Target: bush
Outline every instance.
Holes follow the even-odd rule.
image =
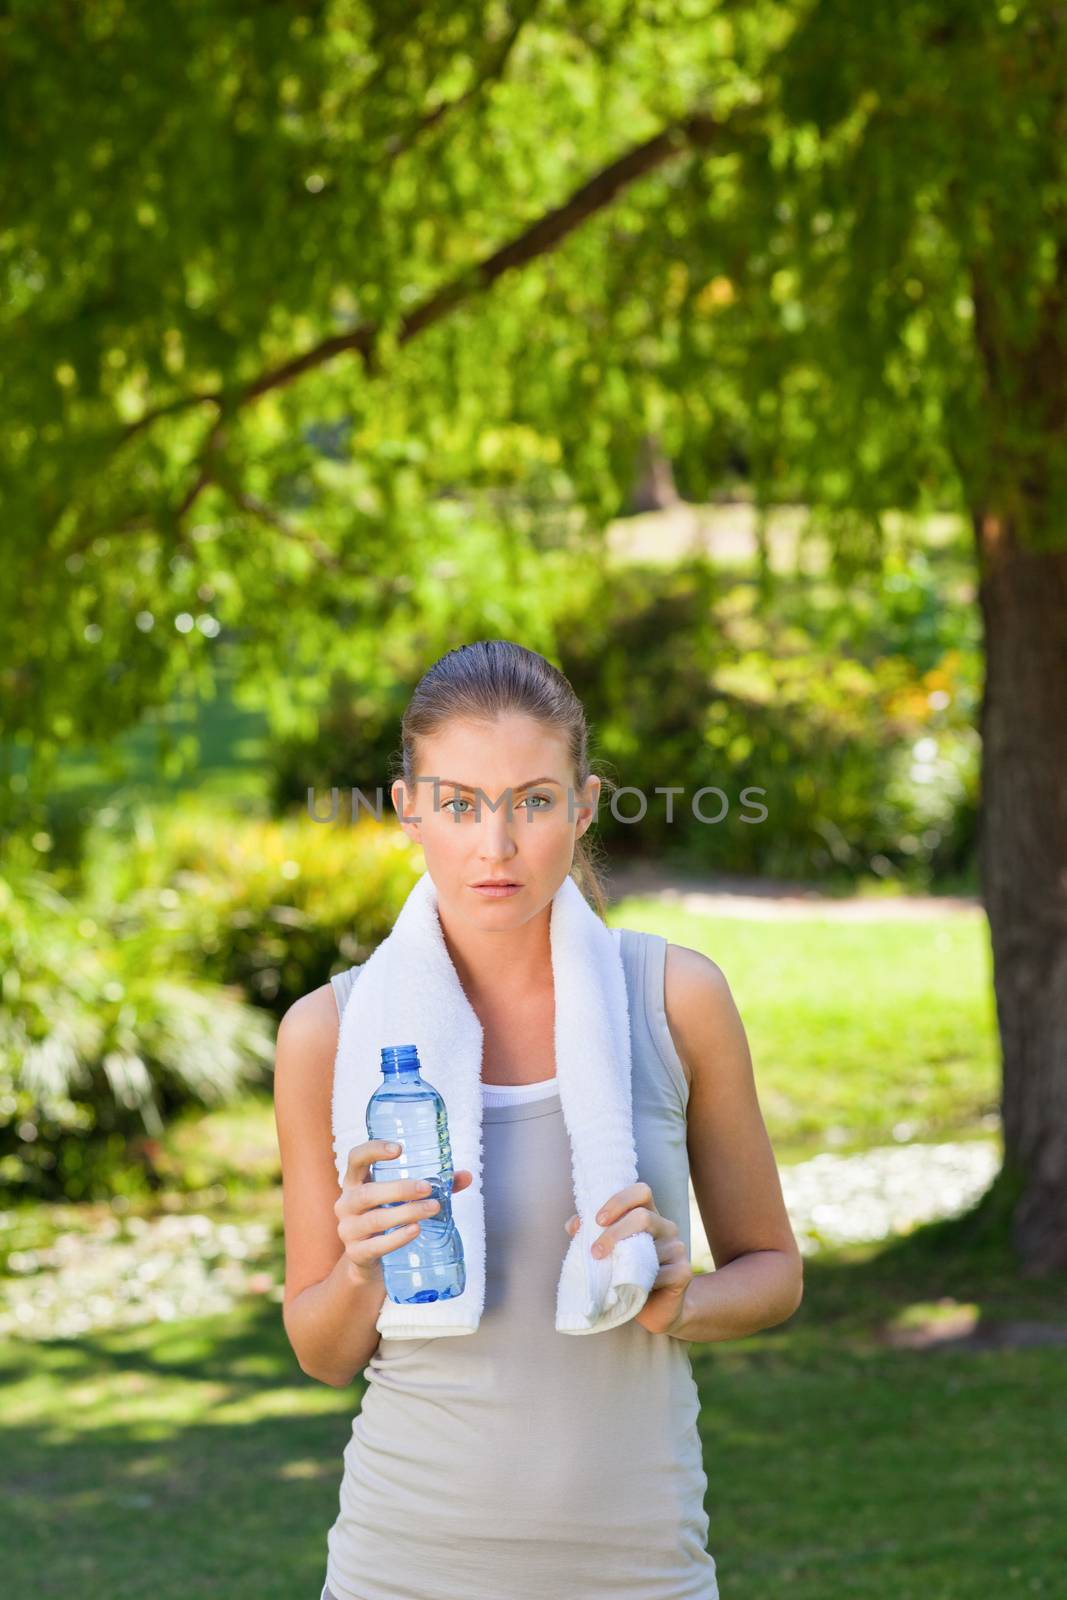
[[[193,971],[164,927],[131,927],[125,906],[109,908],[65,898],[42,874],[16,872],[0,880],[0,962],[3,972],[0,1018],[0,1193],[83,1199],[141,1189],[151,1182],[151,1147],[174,1108],[191,1101],[212,1105],[236,1097],[247,1085],[264,1082],[272,1055],[272,1032],[266,1019],[243,1001],[238,990],[220,987]]]
[[[920,888],[972,876],[978,803],[980,650],[976,610],[966,597],[967,570],[954,551],[889,553],[883,568],[849,590],[804,574],[765,583],[701,557],[667,566],[631,564],[576,570],[546,598],[554,646],[543,646],[568,675],[590,716],[592,769],[643,792],[649,807],[640,821],[618,820],[603,796],[596,827],[614,858],[638,855],[693,868],[849,882],[869,872]],[[430,649],[414,663],[412,681],[377,690],[371,682],[335,674],[312,736],[277,743],[272,754],[274,792],[303,805],[308,785],[320,790],[340,780],[387,787],[402,712],[418,675],[436,658]],[[708,785],[723,789],[730,807],[721,823],[701,822],[691,811],[693,796]],[[681,787],[670,824],[657,786]],[[638,815],[638,796],[619,797],[619,817]],[[709,794],[699,804],[713,818],[722,802]],[[764,791],[742,800],[746,787]]]
[[[175,1112],[188,1106],[228,1104],[253,1087],[269,1088],[277,1020],[292,1001],[347,965],[364,960],[388,931],[418,874],[417,855],[404,836],[366,823],[354,828],[318,825],[305,816],[274,822],[243,818],[190,802],[164,810],[139,809],[125,818],[112,806],[87,829],[81,867],[54,879],[31,869],[14,844],[12,869],[0,882],[0,1192],[91,1199],[152,1184],[154,1144]]]
[[[90,831],[84,869],[87,892],[96,899],[121,904],[132,925],[148,922],[167,928],[201,976],[220,984],[238,986],[277,1020],[295,999],[326,981],[330,974],[367,958],[389,931],[402,904],[421,871],[421,854],[398,829],[384,828],[366,818],[350,826],[343,805],[334,823],[317,823],[305,812],[278,820],[247,818],[192,799],[164,809],[137,812],[131,837],[124,826]]]
[[[616,858],[630,852],[685,866],[763,875],[853,880],[867,871],[922,887],[972,872],[978,801],[979,743],[976,727],[981,657],[969,614],[940,601],[938,576],[919,554],[909,562],[890,559],[881,583],[872,579],[861,593],[842,596],[807,579],[782,580],[768,599],[755,584],[698,560],[670,568],[624,568],[598,598],[560,619],[561,664],[587,708],[602,766],[620,785],[640,788],[649,805],[642,821],[618,821],[603,804],[597,824],[606,847]],[[698,821],[691,812],[693,796],[706,785],[721,788],[730,807],[720,823]],[[680,787],[671,824],[657,786]],[[715,818],[723,802],[713,793],[699,801],[705,816]],[[620,815],[638,815],[639,797],[621,798]],[[745,821],[759,804],[767,808],[766,821]]]

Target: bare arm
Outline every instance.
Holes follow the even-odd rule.
[[[299,999],[284,1015],[278,1030],[274,1085],[275,1117],[282,1163],[286,1266],[283,1322],[302,1371],[333,1387],[345,1387],[372,1357],[380,1341],[376,1323],[386,1295],[381,1257],[409,1242],[419,1232],[420,1219],[439,1209],[437,1201],[426,1198],[415,1179],[371,1181],[370,1167],[392,1159],[384,1140],[368,1140],[350,1149],[343,1186],[339,1188],[332,1149],[332,1087],[339,1023],[332,987],[328,984]],[[453,1191],[464,1189],[474,1178],[463,1168],[453,1174]]]
[[[797,1310],[803,1295],[803,1263],[784,1203],[776,1162],[759,1105],[747,1037],[725,976],[714,961],[684,946],[669,945],[665,973],[665,1008],[671,1033],[690,1078],[687,1143],[693,1187],[717,1271],[694,1276],[686,1295],[687,1311],[677,1336],[699,1341],[736,1338],[783,1322]]]
[[[283,1016],[277,1036],[274,1087],[275,1118],[282,1165],[286,1271],[283,1310],[284,1327],[300,1367],[307,1375],[332,1386],[343,1387],[370,1360],[379,1342],[376,1321],[384,1299],[384,1282],[356,1276],[340,1235],[335,1207],[340,1193],[332,1151],[331,1105],[333,1069],[339,1025],[332,987],[328,984],[296,1001]]]

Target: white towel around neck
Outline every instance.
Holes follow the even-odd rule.
[[[467,1284],[453,1299],[405,1306],[385,1297],[376,1325],[381,1335],[396,1339],[468,1334],[478,1329],[485,1298],[485,1229],[482,1178],[482,1027],[463,990],[443,937],[433,880],[425,871],[410,891],[390,933],[358,971],[342,1015],[335,1063],[332,1102],[333,1145],[339,1184],[343,1186],[350,1149],[368,1139],[366,1115],[369,1098],[382,1083],[381,1047],[416,1044],[422,1075],[445,1100],[454,1170],[470,1169],[474,1182],[452,1195],[452,1210],[463,1244]],[[640,1312],[660,1268],[655,1243],[646,1230],[621,1238],[607,1258],[593,1258],[589,1246],[603,1230],[594,1217],[605,1201],[638,1179],[632,1115],[630,1025],[626,982],[618,936],[597,916],[570,875],[552,898],[550,917],[550,944],[555,996],[555,1057],[562,1112],[571,1147],[574,1207],[581,1223],[572,1239],[565,1235],[554,1327],[563,1334],[604,1332]]]

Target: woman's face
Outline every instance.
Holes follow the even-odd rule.
[[[572,866],[575,841],[592,822],[601,782],[592,775],[580,791],[574,788],[574,776],[565,738],[522,713],[507,713],[487,724],[453,720],[437,733],[419,741],[415,793],[408,793],[401,779],[390,790],[405,833],[420,844],[440,901],[487,926],[516,926],[550,903]],[[487,879],[508,879],[521,886],[507,896],[481,895],[473,886]]]

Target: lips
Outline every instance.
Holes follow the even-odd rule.
[[[471,887],[482,888],[518,887],[522,886],[515,880],[493,879],[495,880],[482,880]]]

